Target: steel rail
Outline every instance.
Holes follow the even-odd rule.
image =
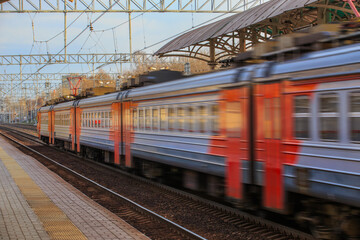
[[[139,212],[139,211],[145,214],[149,217],[157,220],[166,224],[182,235],[186,236],[191,239],[205,240],[207,239],[185,228],[174,222],[169,220],[162,216],[150,210],[131,200],[115,192],[88,178],[69,168],[59,163],[52,159],[33,149],[21,143],[15,139],[7,135],[0,131],[0,134],[13,142],[30,151],[42,157],[63,169],[88,182],[105,191],[117,197],[123,201],[131,205],[134,210]],[[31,138],[26,138],[29,139]]]
[[[111,166],[85,159],[85,160],[97,165],[110,169],[119,173],[127,176],[139,181],[145,182],[149,184],[157,187],[172,193],[174,193],[192,200],[197,202],[211,207],[228,214],[232,215],[252,224],[260,226],[268,229],[272,229],[276,230],[284,235],[297,239],[311,240],[315,239],[312,235],[300,231],[280,224],[275,222],[258,217],[246,212],[209,200],[203,198],[193,194],[171,187],[131,174],[120,169],[116,169]],[[30,134],[9,128],[14,131],[18,134],[29,139],[30,140],[34,141],[34,136]],[[47,146],[49,145],[37,139],[35,141]],[[75,156],[77,155],[69,152],[66,152]],[[23,134],[28,135],[28,136],[21,135]]]

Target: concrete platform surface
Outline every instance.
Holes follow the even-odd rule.
[[[11,239],[94,239],[123,239],[127,240],[134,239],[149,239],[130,225],[80,192],[54,173],[49,170],[33,158],[24,154],[13,146],[0,137],[0,240]]]

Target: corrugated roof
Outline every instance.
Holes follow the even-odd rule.
[[[263,4],[221,20],[193,30],[186,33],[176,38],[165,45],[154,54],[158,55],[181,49],[204,41],[210,39],[245,28],[269,18],[272,18],[290,10],[301,8],[307,5],[319,1],[317,0],[273,0]]]

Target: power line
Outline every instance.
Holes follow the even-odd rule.
[[[167,38],[155,43],[138,50],[138,52],[143,51],[159,44],[167,41],[174,38],[179,36],[185,33],[194,28],[196,28],[208,23],[224,16],[230,13],[233,13],[241,7],[236,7],[238,8],[234,8],[230,11],[222,14],[197,25],[187,29],[181,32]],[[105,63],[97,67],[96,69],[98,69],[110,64],[116,63],[116,61],[112,61],[114,62]],[[254,7],[258,2],[260,0],[254,0],[253,3],[250,8]],[[119,25],[117,26],[119,26],[128,22],[129,21],[126,21]],[[144,13],[140,14],[143,15]],[[136,16],[137,17],[141,15]],[[105,29],[108,30],[110,30],[109,29]],[[109,28],[111,29],[113,28]]]
[[[51,62],[52,59],[58,55],[67,47],[71,44],[87,30],[89,26],[88,24],[80,33],[62,48],[58,53],[53,56],[51,56],[48,62],[39,68],[37,70],[34,74],[38,73]],[[111,6],[98,17],[92,22],[95,23],[116,4],[121,0],[116,0]],[[14,87],[16,87],[20,85],[23,82],[27,80],[28,80],[29,76],[28,78],[23,80]],[[8,94],[10,90],[4,94],[4,96]]]
[[[39,42],[48,42],[54,39],[62,34],[71,26],[85,13],[87,12],[85,11],[89,9],[90,4],[91,6],[95,0],[91,0],[93,1],[89,4],[89,6],[87,6],[85,10],[78,15],[69,25],[65,27],[65,29],[49,39],[44,41],[36,41]]]

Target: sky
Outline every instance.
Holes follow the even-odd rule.
[[[0,55],[16,55],[39,54],[56,54],[64,48],[64,35],[61,34],[54,38],[53,37],[64,30],[64,13],[0,13]],[[147,53],[153,53],[167,42],[163,42],[150,48],[147,47],[161,41],[204,22],[219,16],[226,17],[231,15],[229,14],[202,13],[132,13],[132,30],[132,50],[135,51],[141,50]],[[129,53],[129,36],[128,13],[105,13],[97,22],[93,24],[94,31],[86,30],[68,46],[67,53]],[[101,15],[98,13],[67,13],[67,23],[69,24],[78,18],[67,30],[67,35],[68,43],[72,40],[92,22]],[[56,65],[48,65],[40,71],[46,73],[90,72],[93,67],[86,64],[78,65],[70,64],[68,65],[62,64]],[[19,73],[19,66],[0,66],[0,73]],[[23,67],[23,73],[31,73],[36,72],[41,65],[29,65]],[[119,64],[113,64],[104,67],[104,70],[110,72],[120,72]],[[112,30],[107,30],[121,24],[122,25]],[[125,70],[131,66],[122,66]]]

